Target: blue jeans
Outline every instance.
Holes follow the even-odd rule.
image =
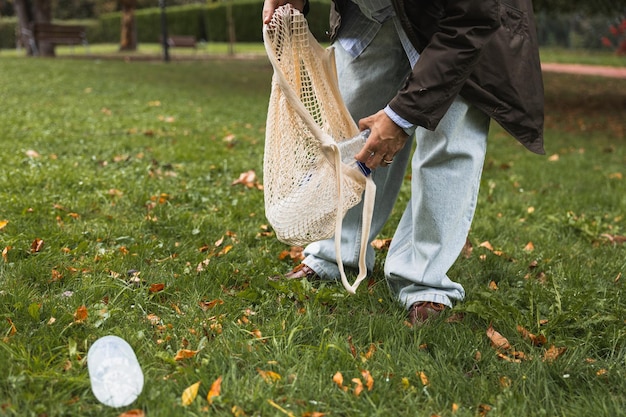
[[[452,306],[452,302],[462,300],[465,294],[462,285],[449,279],[447,272],[456,260],[464,245],[474,214],[485,155],[489,121],[489,117],[458,96],[435,131],[418,128],[415,135],[417,145],[411,161],[411,197],[395,232],[385,263],[384,272],[391,292],[407,309],[417,301],[430,301]],[[353,58],[336,42],[335,53],[341,94],[355,122],[384,108],[403,85],[411,68],[392,21],[388,21],[383,26],[375,39],[358,58]],[[403,150],[397,154],[391,166],[376,169],[372,174],[377,187],[374,213],[369,240],[374,240],[388,219],[398,196],[411,155],[413,142],[409,139]],[[339,277],[333,239],[311,243],[305,249],[305,264],[312,268],[322,279],[335,280]],[[360,244],[362,207],[360,203],[348,212],[344,218],[341,242],[342,259],[346,267],[357,268]],[[370,246],[367,253],[366,263],[369,271],[373,270],[375,259],[374,249]]]

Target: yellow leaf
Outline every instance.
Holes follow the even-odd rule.
[[[285,409],[270,399],[267,400],[269,404],[283,413],[289,417],[295,417],[295,415],[291,412]]]
[[[0,220],[0,230],[2,230],[9,222],[8,220]]]
[[[17,333],[17,330],[14,324],[11,319],[7,317],[7,321],[9,322],[10,326],[9,335],[11,336]]]
[[[213,398],[219,396],[221,392],[221,388],[222,376],[220,376],[213,382],[207,396],[207,401],[211,404],[212,404]]]
[[[402,386],[404,389],[408,389],[411,385],[409,379],[406,377],[402,377],[401,382]]]
[[[244,410],[240,407],[236,405],[234,405],[231,409],[231,413],[232,413],[234,417],[242,417],[246,415]]]
[[[524,251],[529,252],[533,251],[534,249],[534,244],[532,242],[528,242],[524,248]]]
[[[428,378],[424,372],[420,371],[418,374],[420,378],[422,385],[427,386],[429,385],[429,381]]]
[[[281,375],[275,372],[271,371],[265,371],[257,368],[257,371],[264,380],[264,381],[268,383],[272,383],[278,381],[282,378]]]
[[[180,349],[177,353],[174,359],[177,361],[193,357],[194,356],[199,352],[197,351],[185,349]]]
[[[183,406],[187,406],[191,404],[195,399],[198,393],[199,387],[201,383],[201,381],[196,382],[198,383],[193,384],[185,389],[182,394],[182,404]]]

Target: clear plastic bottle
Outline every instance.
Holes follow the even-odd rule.
[[[370,130],[368,129],[362,131],[354,137],[345,141],[338,143],[342,158],[342,162],[353,167],[361,172],[366,176],[370,175],[371,171],[365,164],[355,159],[355,155],[359,153],[365,144],[370,134]]]
[[[131,346],[120,337],[109,335],[99,339],[89,348],[87,359],[92,391],[97,399],[104,404],[111,407],[122,407],[130,404],[135,401],[143,389],[144,377],[136,356]]]

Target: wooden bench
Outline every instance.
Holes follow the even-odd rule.
[[[177,35],[172,35],[167,37],[167,43],[169,47],[184,47],[197,49],[197,44],[195,36]],[[162,43],[162,37],[160,37],[158,42]]]
[[[88,46],[85,26],[71,25],[61,25],[49,23],[32,23],[29,28],[23,30],[23,34],[27,37],[34,55],[40,55],[40,49],[39,45],[42,43],[49,43],[55,45],[61,44],[68,45],[81,45]]]

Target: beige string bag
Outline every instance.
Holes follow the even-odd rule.
[[[342,282],[348,292],[354,294],[359,284],[367,275],[365,259],[374,203],[375,187],[373,180],[341,161],[341,153],[337,143],[354,137],[359,132],[339,93],[333,47],[322,48],[311,33],[304,15],[287,3],[276,10],[271,21],[263,27],[264,44],[274,71],[267,117],[263,175],[266,216],[281,243],[301,246],[335,236],[335,251]],[[341,240],[342,220],[347,210],[358,204],[364,198],[363,219],[358,275],[353,285],[348,282],[341,258]]]

